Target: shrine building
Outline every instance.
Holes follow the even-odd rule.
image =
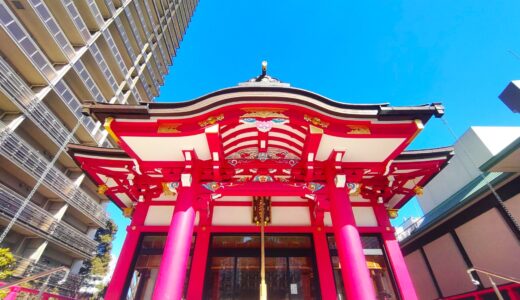
[[[387,104],[350,104],[334,101],[312,92],[291,87],[267,75],[264,69],[261,75],[235,87],[220,90],[190,101],[179,103],[146,103],[134,106],[98,103],[86,104],[83,112],[102,122],[120,149],[69,145],[69,152],[76,162],[99,187],[98,192],[106,195],[132,219],[105,299],[369,299],[418,299],[389,219],[413,196],[422,192],[422,187],[445,166],[452,155],[452,148],[446,148],[410,151],[406,149],[430,118],[443,116],[443,105],[436,103],[416,106],[394,107]]]

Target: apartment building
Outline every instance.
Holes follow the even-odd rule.
[[[477,127],[469,129],[454,145],[455,155],[448,166],[444,169],[424,187],[424,194],[417,199],[426,215],[404,229],[398,236],[401,241],[401,247],[419,299],[447,299],[451,300],[498,299],[492,285],[497,284],[503,299],[520,299],[520,284],[515,282],[520,276],[520,232],[518,228],[520,217],[520,127]],[[468,269],[476,270],[468,273]]]
[[[97,246],[93,239],[95,231],[108,220],[105,209],[108,199],[97,193],[96,188],[83,174],[64,150],[68,142],[109,147],[114,145],[101,124],[82,114],[82,103],[94,101],[106,103],[135,104],[154,101],[185,33],[198,1],[191,0],[0,0],[0,231],[2,232],[34,188],[34,194],[9,233],[1,242],[1,247],[9,247],[24,266],[18,274],[31,270],[63,265],[70,267],[72,275],[78,272],[84,260],[92,256]]]

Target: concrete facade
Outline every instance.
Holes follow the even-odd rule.
[[[520,153],[520,127],[472,127],[455,143],[455,155],[448,166],[424,188],[424,195],[418,199],[426,214],[413,228],[401,236],[401,246],[416,289],[420,291],[420,299],[450,298],[459,295],[473,299],[477,294],[482,297],[492,286],[488,276],[479,271],[473,274],[480,284],[476,285],[470,280],[466,269],[476,268],[507,277],[520,278],[520,232],[517,225],[520,219],[520,164],[517,158]],[[504,294],[513,299],[520,295],[520,287],[513,285],[509,281],[493,278],[495,283],[502,286]],[[493,187],[494,191],[490,191],[489,184]]]
[[[85,177],[64,149],[69,142],[108,147],[115,146],[100,122],[82,115],[82,104],[92,101],[105,103],[134,104],[154,101],[164,80],[198,2],[197,0],[158,1],[148,0],[20,0],[0,2],[0,115],[0,231],[4,229],[40,179],[42,183],[12,229],[2,242],[0,247],[9,247],[18,258],[21,277],[30,265],[42,268],[65,265],[77,273],[82,261],[92,256],[97,246],[93,239],[96,229],[105,225],[108,218],[105,212],[107,198],[98,194],[95,185]],[[48,165],[57,156],[54,166]]]

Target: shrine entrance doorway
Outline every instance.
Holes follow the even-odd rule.
[[[259,294],[260,276],[260,235],[214,235],[211,240],[204,289],[204,299],[240,300],[245,299],[257,299]],[[266,278],[268,299],[278,300],[287,299],[301,300],[320,299],[321,295],[319,289],[318,273],[316,268],[314,250],[311,235],[265,235],[266,255]]]

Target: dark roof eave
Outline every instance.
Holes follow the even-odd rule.
[[[363,117],[374,118],[385,121],[406,120],[411,120],[418,119],[425,123],[433,116],[440,117],[444,114],[444,107],[439,103],[435,103],[416,106],[392,107],[388,103],[374,104],[354,104],[338,102],[306,90],[284,87],[235,87],[217,91],[189,101],[173,103],[144,103],[132,106],[118,104],[88,103],[84,105],[83,113],[94,117],[103,123],[106,117],[113,117],[133,119],[148,119],[152,116],[165,116],[172,115],[171,112],[163,114],[157,112],[157,110],[166,109],[185,108],[212,97],[236,92],[255,91],[283,92],[306,96],[320,101],[333,107],[344,109],[357,110],[361,114],[346,114],[331,110],[326,110],[327,113],[340,117]],[[219,101],[198,109],[187,112],[180,112],[176,115],[180,116],[203,112],[210,109],[214,106],[222,104],[222,102],[231,103],[234,101],[242,101],[246,98],[237,97],[232,98]],[[290,101],[297,104],[304,101],[288,98],[279,98],[280,101]],[[320,110],[319,106],[307,102],[306,104],[315,109]],[[274,99],[266,96],[265,100],[273,101]]]
[[[429,149],[415,150],[407,150],[403,152],[397,156],[396,161],[403,161],[417,159],[426,159],[443,158],[447,158],[448,161],[454,154],[454,147],[449,147],[445,147]]]

